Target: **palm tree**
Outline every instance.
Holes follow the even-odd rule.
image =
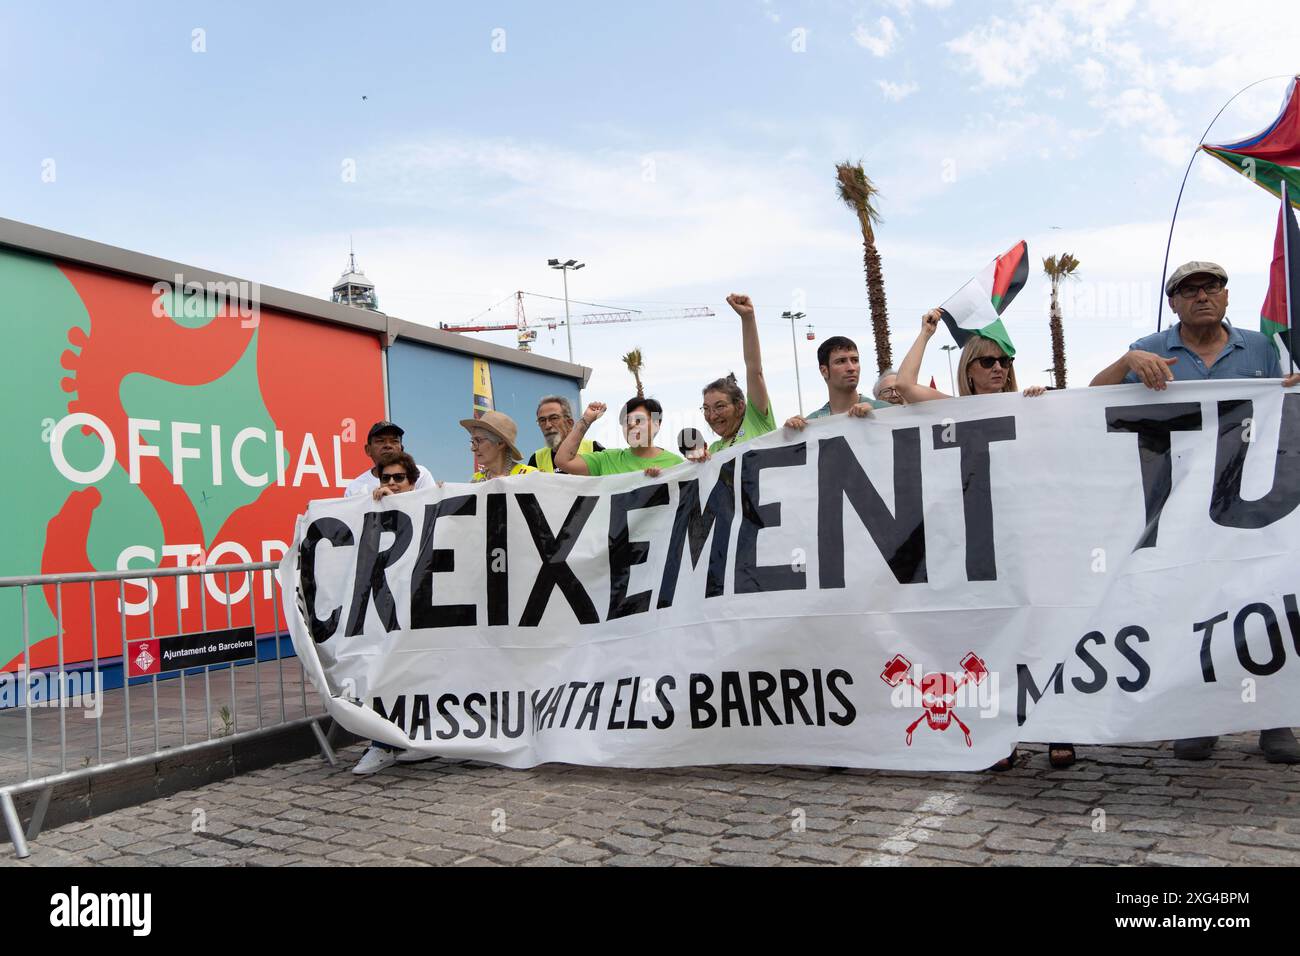
[[[1063,390],[1066,386],[1066,369],[1062,319],[1059,300],[1059,286],[1062,279],[1074,276],[1080,261],[1068,252],[1059,257],[1049,256],[1043,260],[1043,268],[1051,283],[1050,321],[1055,387]]]
[[[879,191],[865,174],[861,162],[855,163],[847,161],[836,165],[838,195],[857,215],[862,233],[864,248],[864,264],[878,369],[882,373],[893,365],[892,360],[886,299],[880,257],[876,248],[873,225],[880,222],[880,215],[874,204]]]
[[[622,359],[629,371],[633,374],[636,384],[637,394],[637,398],[644,398],[644,393],[640,373],[644,366],[641,350],[637,347],[622,357]]]

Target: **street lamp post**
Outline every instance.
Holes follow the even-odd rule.
[[[574,360],[571,327],[569,300],[567,289],[567,271],[582,269],[586,265],[572,259],[562,262],[557,259],[548,259],[548,265],[552,268],[562,271],[564,278],[564,290],[566,317],[566,333],[568,344],[568,357],[571,364]]]
[[[792,340],[792,349],[794,357],[794,364],[798,399],[799,415],[803,416],[801,385],[798,366],[797,339],[795,328],[797,322],[806,317],[804,313],[786,311],[782,313],[782,317],[791,320]]]
[[[960,347],[954,344],[941,346],[941,349],[948,353],[948,360],[950,375],[950,388],[953,395],[957,394],[951,358],[951,352]]]

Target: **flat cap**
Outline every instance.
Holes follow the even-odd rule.
[[[1215,263],[1206,261],[1189,261],[1177,267],[1166,282],[1165,289],[1166,295],[1172,295],[1181,283],[1190,276],[1200,274],[1212,275],[1219,278],[1226,284],[1229,278],[1223,267]]]

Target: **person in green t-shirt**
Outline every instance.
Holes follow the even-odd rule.
[[[708,446],[707,452],[702,450],[690,456],[691,460],[702,462],[718,452],[772,431],[776,425],[762,367],[760,345],[753,303],[749,296],[732,293],[726,301],[741,318],[743,357],[746,371],[746,390],[742,392],[733,373],[704,386],[702,411],[707,424],[719,438]]]
[[[579,453],[578,449],[588,429],[605,413],[607,406],[599,401],[589,404],[581,417],[555,452],[555,466],[558,471],[576,475],[602,476],[643,471],[650,477],[656,477],[664,470],[685,460],[675,453],[656,447],[654,441],[659,431],[662,418],[662,405],[653,398],[635,397],[627,401],[619,413],[628,448]]]

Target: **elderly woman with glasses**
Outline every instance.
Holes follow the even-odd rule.
[[[960,396],[981,395],[1018,391],[1013,365],[1014,357],[1006,355],[999,343],[975,334],[966,344],[962,351],[957,370],[957,388]],[[928,311],[922,318],[922,329],[899,369],[896,386],[904,399],[910,403],[950,398],[946,393],[918,384],[918,378],[923,354],[941,319],[940,309]],[[1072,765],[1076,758],[1073,744],[1052,742],[1049,746],[1049,761],[1053,767],[1062,768]],[[1013,768],[1018,751],[1014,748],[1009,756],[999,761],[990,769],[1004,771]],[[1044,386],[1031,386],[1022,393],[1029,398],[1046,393]]]
[[[508,475],[534,474],[539,469],[520,462],[523,456],[516,446],[517,426],[509,416],[497,411],[487,411],[479,418],[461,420],[460,424],[469,432],[471,448],[474,456],[475,469],[471,482],[480,482]]]
[[[727,297],[727,302],[741,319],[742,347],[746,373],[745,391],[741,389],[734,374],[715,380],[704,387],[701,410],[708,426],[719,437],[706,448],[692,449],[689,458],[694,461],[705,461],[713,454],[773,431],[776,424],[762,366],[761,352],[753,302],[748,295],[733,293]]]

